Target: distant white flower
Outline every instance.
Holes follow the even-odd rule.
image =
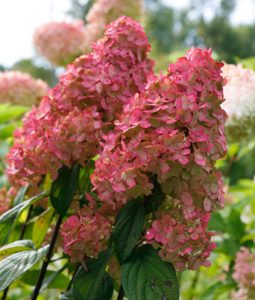
[[[224,88],[224,93],[225,101],[222,105],[223,109],[227,112],[228,116],[228,120],[226,125],[227,133],[229,140],[234,141],[238,141],[242,138],[250,137],[253,132],[253,129],[255,129],[255,74],[252,70],[248,69],[244,69],[241,65],[237,65],[225,64],[223,68],[223,76],[226,78],[227,82],[226,86]]]
[[[38,104],[43,96],[47,93],[48,85],[43,81],[39,79],[35,79],[29,74],[18,71],[7,71],[5,72],[0,72],[0,103],[8,103],[16,105],[25,105],[30,106],[34,104]]]

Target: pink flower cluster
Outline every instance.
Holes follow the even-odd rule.
[[[96,257],[98,254],[100,252],[107,249],[107,245],[111,232],[111,223],[109,219],[98,212],[95,212],[89,209],[84,207],[75,214],[68,218],[62,227],[61,234],[63,239],[64,247],[64,252],[70,256],[73,263],[82,261],[88,257]]]
[[[242,294],[246,295],[248,297],[243,299],[252,299],[254,298],[249,298],[248,295],[251,295],[255,296],[255,263],[254,265],[255,257],[255,253],[251,253],[249,249],[244,247],[237,253],[235,264],[233,276],[234,280],[237,282]]]
[[[180,207],[178,209],[178,201],[174,200],[175,207],[171,207],[168,212],[162,212],[158,219],[152,223],[152,227],[147,231],[146,238],[149,243],[151,240],[155,247],[160,247],[160,256],[174,264],[177,270],[181,271],[187,268],[193,270],[197,269],[201,266],[210,266],[208,259],[212,250],[216,247],[216,244],[211,242],[212,232],[207,232],[206,230],[210,216],[210,214],[201,212],[197,208],[196,213],[196,217],[186,219],[182,214]]]
[[[105,25],[110,23],[114,20],[123,15],[136,19],[140,17],[142,8],[142,0],[97,0],[94,4],[86,17],[85,36],[86,34],[86,45],[85,50],[90,50],[92,43],[103,36],[104,28],[105,30]]]
[[[23,127],[16,131],[14,144],[8,156],[8,173],[10,181],[14,186],[28,184],[37,185],[40,181],[42,176],[49,173],[54,180],[58,170],[63,164],[70,166],[76,162],[83,164],[92,156],[97,155],[101,136],[112,127],[112,122],[122,110],[122,106],[127,103],[132,94],[144,90],[145,85],[152,73],[152,62],[146,58],[150,48],[147,37],[138,23],[130,19],[122,17],[110,25],[106,31],[104,39],[95,44],[93,53],[82,56],[75,60],[61,77],[59,82],[55,88],[49,91],[48,95],[44,97],[39,107],[34,107],[30,113],[23,119]]]
[[[5,72],[0,72],[0,103],[8,103],[16,105],[21,105],[30,106],[34,104],[38,104],[43,96],[47,93],[48,87],[44,81],[37,79],[32,78],[29,74],[18,71],[7,71]]]
[[[211,233],[206,233],[206,229],[210,211],[223,205],[223,183],[220,173],[214,169],[215,161],[223,156],[226,151],[226,146],[223,127],[227,116],[220,106],[223,101],[222,87],[223,79],[220,75],[222,64],[215,62],[211,57],[210,51],[197,49],[191,49],[185,56],[169,67],[167,75],[152,79],[144,92],[135,95],[125,108],[125,112],[120,120],[115,122],[115,129],[106,138],[105,146],[96,164],[95,171],[92,176],[92,181],[101,201],[111,206],[113,210],[118,209],[130,199],[149,195],[153,189],[155,176],[160,184],[163,193],[171,197],[171,205],[166,212],[170,216],[163,216],[163,220],[159,219],[148,232],[148,242],[161,242],[163,249],[162,253],[166,258],[170,255],[171,261],[179,264],[178,268],[183,269],[186,262],[190,268],[198,268],[198,259],[203,265],[207,264],[206,260],[214,246],[210,241]],[[173,240],[175,235],[179,231],[183,237],[178,246],[172,248],[168,243]],[[165,219],[172,225],[164,227]],[[162,229],[158,232],[154,230],[158,225]]]
[[[1,189],[0,187],[0,215],[4,213],[10,208],[12,195],[8,192],[6,187],[2,187]]]
[[[222,205],[223,197],[219,188],[222,184],[220,175],[214,168],[214,162],[225,154],[226,148],[223,126],[226,116],[220,105],[223,101],[222,88],[223,81],[220,72],[221,64],[215,62],[210,56],[210,52],[197,49],[192,49],[186,56],[180,59],[176,63],[169,66],[168,74],[152,80],[144,93],[136,94],[127,106],[121,120],[116,123],[114,130],[107,136],[104,149],[96,163],[96,169],[93,175],[92,180],[101,200],[110,203],[113,207],[124,204],[130,199],[149,194],[153,186],[152,175],[156,174],[166,194],[173,194],[178,198],[189,203],[198,207],[203,207],[206,212],[218,204]]]
[[[36,29],[33,40],[36,49],[41,55],[49,60],[52,64],[57,65],[64,66],[78,56],[83,53],[84,46],[85,42],[85,38],[84,25],[82,20],[78,20],[72,23],[62,22],[53,22],[45,24]]]

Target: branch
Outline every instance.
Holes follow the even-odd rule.
[[[124,292],[123,287],[121,284],[118,295],[117,300],[123,300],[124,296]]]
[[[39,277],[35,288],[32,295],[31,300],[36,300],[39,294],[44,278],[46,274],[47,268],[51,260],[52,255],[55,244],[60,228],[62,222],[62,218],[63,217],[59,216],[51,239],[49,250],[43,263]]]

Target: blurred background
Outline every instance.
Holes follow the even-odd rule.
[[[192,46],[205,48],[212,48],[214,57],[229,64],[242,65],[249,73],[251,85],[247,86],[247,90],[255,91],[255,19],[255,0],[143,0],[143,14],[139,19],[144,27],[152,45],[151,57],[156,61],[156,72],[166,69],[168,64],[184,54]],[[255,134],[255,97],[253,93],[248,100],[249,105],[253,105],[245,126],[251,129],[245,140],[243,127],[234,138],[230,138],[232,132],[227,131],[229,148],[228,153],[224,160],[218,162],[218,166],[223,173],[225,182],[225,209],[212,215],[210,223],[210,229],[219,232],[215,239],[218,245],[211,258],[213,267],[203,268],[195,272],[186,271],[179,274],[182,300],[239,300],[243,299],[250,300],[255,299],[246,295],[244,299],[233,292],[239,287],[239,282],[232,276],[235,269],[236,255],[243,246],[254,253],[255,226],[255,185],[254,181],[255,167]],[[43,80],[51,87],[57,83],[58,77],[64,70],[67,64],[73,60],[77,55],[72,55],[69,61],[55,61],[47,58],[47,50],[39,55],[40,46],[33,41],[34,34],[38,27],[46,23],[58,21],[74,22],[80,19],[85,27],[88,22],[87,15],[96,0],[0,0],[0,71],[19,71],[30,74],[34,78]],[[8,185],[4,172],[5,165],[4,157],[12,143],[12,134],[15,128],[21,124],[21,117],[29,107],[25,107],[21,105],[9,107],[4,104],[0,105],[0,172],[0,188]],[[27,276],[22,279],[23,283],[16,286],[9,295],[11,300],[29,299],[31,279]],[[61,289],[61,282],[52,285],[52,290],[45,292],[40,299],[58,299],[56,289]],[[246,71],[239,69],[240,80],[236,86],[238,90],[246,79],[243,77]],[[246,98],[239,97],[235,109],[239,109],[238,105]],[[255,267],[253,272],[249,273],[255,281]],[[244,121],[240,118],[239,126]],[[255,283],[252,288],[255,292]],[[96,21],[100,23],[100,17]]]
[[[144,0],[144,13],[142,21],[153,47],[152,57],[156,58],[157,70],[168,64],[169,60],[173,60],[191,46],[206,47],[211,47],[214,51],[218,58],[230,63],[237,62],[244,59],[252,65],[253,61],[248,59],[255,55],[255,0],[249,0],[174,0]],[[51,85],[55,84],[54,69],[48,62],[37,55],[33,46],[32,39],[35,29],[45,23],[52,21],[71,21],[75,19],[81,19],[85,22],[85,17],[94,0],[46,0],[42,1],[28,0],[21,1],[17,0],[0,1],[0,35],[1,39],[0,60],[0,68],[21,70],[47,81]]]

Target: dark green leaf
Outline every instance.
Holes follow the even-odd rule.
[[[241,217],[240,212],[235,209],[232,209],[228,217],[227,222],[227,232],[230,234],[231,238],[237,241],[241,240],[245,233],[245,224],[241,221]]]
[[[52,289],[50,288],[64,289],[68,287],[69,281],[70,281],[68,277],[61,273],[62,269],[60,271],[56,271],[48,270],[46,273],[46,275],[42,285],[41,291],[47,288]],[[40,270],[30,270],[23,275],[21,279],[24,283],[28,285],[35,286],[37,282],[40,272]]]
[[[144,224],[145,212],[144,207],[139,200],[134,200],[127,203],[120,211],[117,217],[114,231],[113,236],[116,251],[120,261],[122,263],[127,259],[135,247],[139,239],[140,239]]]
[[[77,273],[74,279],[73,288],[74,299],[78,300],[102,300],[102,299],[106,300],[110,300],[112,296],[113,292],[113,283],[112,279],[105,270],[108,261],[112,254],[112,250],[109,250],[99,254],[98,259],[94,260],[90,259],[87,265],[88,271],[87,273],[82,266]]]
[[[94,161],[90,161],[85,167],[80,170],[80,174],[79,187],[82,192],[90,192],[93,187],[92,183],[91,182],[90,177],[93,172],[94,168]]]
[[[216,252],[220,252],[225,253],[225,254],[234,258],[236,254],[239,250],[240,249],[240,245],[239,242],[236,241],[231,238],[227,238],[217,244],[217,248],[215,250]]]
[[[14,226],[15,226],[17,218],[21,213],[23,211],[35,202],[48,196],[48,192],[44,192],[31,198],[15,206],[11,209],[6,212],[2,215],[0,217],[0,245],[5,244],[8,239],[10,233]]]
[[[20,188],[13,202],[13,206],[15,206],[19,204],[23,201],[25,196],[28,189],[28,185],[26,186],[24,186]]]
[[[63,217],[64,217],[70,205],[75,193],[78,186],[79,178],[79,169],[80,169],[79,165],[76,165],[70,169],[68,167],[64,166],[59,170],[59,174],[57,179],[52,183],[50,194],[50,199],[53,206],[58,213]]]
[[[34,219],[32,234],[32,239],[34,242],[36,247],[40,247],[46,235],[51,222],[54,211],[52,207],[51,207],[41,214]]]
[[[163,200],[165,197],[166,196],[162,193],[162,189],[161,186],[157,181],[156,176],[153,181],[153,184],[154,186],[152,190],[150,195],[145,198],[145,206],[146,214],[148,213],[155,212],[160,205],[161,205]]]
[[[210,219],[208,226],[209,231],[210,230],[213,230],[219,232],[225,232],[226,230],[226,224],[223,218],[220,213],[216,212],[213,212]]]
[[[4,290],[7,287],[14,281],[20,277],[22,275],[41,259],[44,255],[45,256],[48,250],[49,246],[46,246],[38,250],[26,251],[14,254],[8,257],[7,257],[0,262],[0,291]]]
[[[179,300],[179,289],[176,274],[174,269],[170,263],[163,262],[158,255],[156,250],[154,250],[151,246],[147,245],[137,249],[126,263],[122,266],[122,282],[126,297],[130,300],[153,300],[157,299],[162,300]]]

